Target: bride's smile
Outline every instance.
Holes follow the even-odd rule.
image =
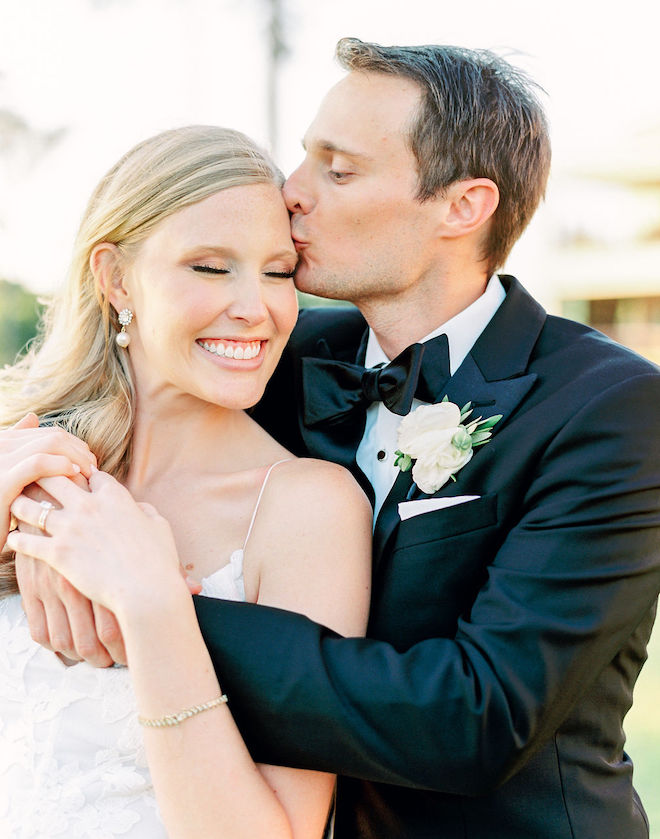
[[[105,269],[109,298],[117,311],[129,307],[135,315],[127,330],[131,338],[128,352],[137,387],[138,405],[148,402],[151,413],[157,405],[167,412],[183,398],[231,409],[244,409],[258,402],[297,318],[297,303],[292,276],[298,259],[291,238],[287,211],[278,188],[272,184],[254,184],[222,190],[163,219],[135,250],[124,255],[109,246],[97,256],[100,275]]]
[[[260,353],[261,347],[264,342],[261,339],[246,341],[238,339],[205,339],[197,339],[197,343],[210,353],[229,359],[242,360],[251,360],[256,358]]]

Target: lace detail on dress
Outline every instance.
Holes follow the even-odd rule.
[[[244,549],[236,549],[232,554],[228,564],[222,567],[201,581],[202,589],[201,594],[211,597],[241,601],[245,601],[245,592],[243,572]]]
[[[146,761],[132,684],[127,668],[96,669],[83,662],[70,667],[32,641],[18,595],[0,600],[0,838],[10,839],[167,839],[158,811]],[[204,581],[204,595],[235,600],[243,599],[242,560],[243,550],[233,552],[229,562]]]
[[[0,839],[167,839],[158,811],[146,761],[132,684],[126,667],[96,669],[83,662],[69,667],[32,640],[18,594],[0,600]],[[244,601],[243,556],[251,525],[243,547],[232,552],[229,562],[202,581],[202,593],[210,597]],[[252,524],[270,472],[269,468],[254,510]]]
[[[68,668],[55,656],[31,640],[18,595],[0,601],[0,835],[5,839],[109,839],[116,836],[126,839],[167,839],[158,815],[137,720],[135,700],[127,669],[120,667],[98,670],[82,662]]]

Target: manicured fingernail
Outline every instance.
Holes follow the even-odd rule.
[[[77,474],[81,472],[81,469],[79,465],[74,463],[72,469],[73,467],[73,471]]]

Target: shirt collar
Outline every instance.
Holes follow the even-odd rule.
[[[441,334],[447,334],[449,346],[451,375],[455,373],[507,295],[497,275],[492,275],[484,292],[480,297],[466,308],[424,337],[418,343],[423,343]],[[365,357],[365,367],[369,368],[381,364],[386,364],[390,361],[380,346],[372,329],[370,327]]]

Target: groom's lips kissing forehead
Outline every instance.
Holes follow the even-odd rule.
[[[296,224],[297,216],[293,215],[291,219],[291,235],[296,251],[305,248],[309,243],[302,230],[300,222]]]

